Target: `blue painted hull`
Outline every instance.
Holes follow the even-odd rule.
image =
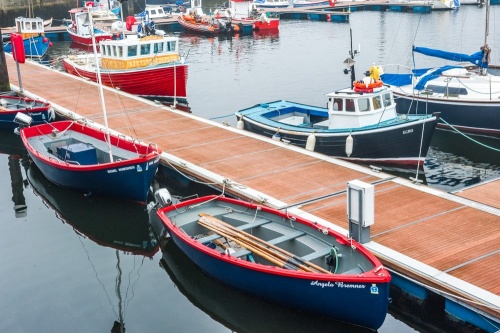
[[[50,46],[50,41],[45,37],[41,35],[37,36],[24,39],[23,41],[25,52],[26,57],[35,58],[42,58],[47,52]],[[4,46],[5,52],[12,53],[12,46],[10,42]]]
[[[390,276],[377,259],[356,243],[357,251],[366,251],[362,256],[370,257],[372,268],[368,268],[362,275],[346,272],[336,273],[305,272],[250,262],[238,256],[227,255],[205,245],[205,241],[193,239],[199,212],[210,211],[215,209],[202,203],[209,203],[223,207],[229,204],[228,210],[247,213],[254,217],[253,211],[257,205],[246,203],[239,205],[242,201],[221,197],[209,196],[184,202],[150,213],[150,224],[160,244],[168,233],[176,245],[201,269],[209,275],[225,284],[266,300],[302,311],[372,329],[378,329],[384,322],[388,307]],[[281,213],[271,208],[261,206],[259,210],[264,214],[274,214],[272,221],[278,225],[287,218],[292,218],[289,213]],[[310,222],[302,222],[303,218],[294,218],[293,224],[307,224],[294,230],[312,229],[312,233],[317,232],[317,226]],[[352,260],[357,263],[361,258],[353,259],[356,255],[346,253],[342,260]],[[346,238],[331,231],[326,237]],[[188,217],[183,221],[182,212],[187,212]],[[192,218],[195,225],[184,223]],[[281,242],[280,247],[286,245]]]
[[[437,128],[450,129],[449,123],[462,132],[470,134],[483,135],[500,138],[500,101],[469,103],[467,102],[455,103],[451,101],[435,101],[425,97],[419,98],[415,96],[405,96],[394,92],[396,98],[399,110],[408,110],[409,114],[421,113],[422,114],[430,114],[434,112],[441,112],[441,120]]]
[[[27,112],[23,110],[18,111],[30,116],[33,120],[32,125],[36,125],[45,123],[51,121],[52,119],[49,111]],[[18,112],[12,113],[8,113],[0,112],[0,128],[5,129],[14,129],[20,126],[16,122],[15,124],[14,119],[17,113]]]
[[[375,298],[370,292],[372,285],[364,283],[345,284],[356,288],[343,288],[338,284],[331,284],[326,287],[315,285],[316,279],[292,279],[285,276],[273,275],[236,266],[200,252],[176,237],[175,233],[171,233],[173,239],[177,246],[200,268],[214,278],[233,287],[271,301],[307,312],[325,316],[357,325],[374,329],[378,329],[383,323],[387,310],[387,300],[389,296],[389,284],[381,285],[377,283],[378,293]]]
[[[156,170],[159,160],[149,167],[148,162],[127,164],[121,168],[112,167],[85,172],[78,170],[68,170],[62,169],[48,165],[43,161],[34,155],[30,154],[31,158],[47,179],[56,184],[63,187],[77,190],[85,193],[102,195],[103,196],[121,198],[144,203],[146,202],[147,194]]]

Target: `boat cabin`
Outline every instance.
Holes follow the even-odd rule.
[[[141,13],[136,16],[138,16],[142,17],[144,19],[145,16],[147,22],[147,20],[152,20],[156,19],[167,18],[171,16],[165,12],[163,7],[159,5],[146,5],[145,10]]]
[[[44,23],[42,19],[38,17],[32,18],[19,17],[15,19],[16,29],[17,33],[22,35],[23,39],[27,38],[44,33]]]
[[[71,27],[78,35],[83,36],[91,36],[90,23],[89,13],[86,9],[76,8],[78,9],[73,9],[69,11],[71,19],[72,24]]]
[[[135,35],[121,40],[105,40],[100,42],[100,47],[102,67],[108,69],[126,69],[137,68],[178,61],[179,60],[178,45],[178,37],[152,35],[139,38]]]
[[[327,120],[314,124],[317,126],[326,126],[330,129],[355,128],[375,125],[383,121],[389,120],[397,117],[396,108],[392,92],[389,88],[385,87],[374,88],[373,92],[365,93],[356,92],[351,89],[346,89],[327,94],[328,100],[327,104],[329,116]]]

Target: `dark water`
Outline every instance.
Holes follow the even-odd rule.
[[[360,331],[355,328],[269,305],[230,290],[209,279],[191,265],[173,247],[160,266],[161,255],[149,238],[144,207],[102,198],[87,198],[77,193],[58,188],[46,181],[34,167],[30,167],[18,137],[0,132],[0,185],[4,194],[0,197],[0,332],[109,332],[115,320],[123,319],[128,332],[245,332],[345,332]],[[324,106],[326,93],[349,85],[349,76],[342,73],[344,60],[349,56],[349,27],[353,30],[354,46],[361,44],[361,53],[355,57],[358,76],[374,62],[381,64],[402,63],[411,64],[410,50],[412,43],[467,53],[475,52],[483,42],[484,9],[471,6],[456,11],[425,14],[362,12],[353,13],[349,24],[302,21],[282,21],[279,32],[257,34],[230,38],[211,38],[181,34],[181,49],[189,55],[188,101],[193,115],[235,125],[234,111],[259,103],[282,99]],[[437,132],[424,169],[426,183],[448,191],[500,176],[500,153],[482,145],[500,146],[498,140],[480,139],[482,146],[453,133]],[[392,308],[379,332],[416,332],[439,331],[439,324],[422,316],[418,322],[401,318]],[[500,25],[496,20],[500,7],[492,7],[490,45],[493,50],[493,63],[500,63],[500,35],[494,33]],[[52,65],[58,69],[58,55],[66,53],[70,43],[58,42],[51,51]],[[19,209],[24,203],[27,207],[25,214],[14,210],[15,204]],[[414,175],[405,171],[405,177]]]

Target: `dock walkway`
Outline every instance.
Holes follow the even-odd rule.
[[[435,292],[463,308],[470,309],[498,329],[500,321],[500,232],[500,180],[454,194],[437,190],[329,157],[255,135],[183,112],[175,110],[105,87],[104,91],[109,125],[113,130],[157,144],[163,151],[162,163],[198,180],[208,182],[230,194],[276,207],[296,205],[289,210],[345,233],[348,228],[346,216],[346,182],[356,179],[375,185],[375,223],[371,228],[371,241],[365,244],[392,271],[409,280],[416,286],[425,285],[425,290]],[[84,117],[103,124],[97,84],[30,62],[20,65],[24,93],[50,101],[59,114],[72,119]],[[11,56],[6,54],[9,77],[12,85],[19,86],[16,66]]]

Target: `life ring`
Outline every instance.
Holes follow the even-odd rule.
[[[329,0],[329,5],[330,7],[334,7],[337,1],[338,0]]]
[[[94,2],[88,1],[87,3],[86,1],[85,7],[94,7]]]
[[[353,85],[355,91],[368,90],[372,90],[368,92],[372,92],[374,88],[378,88],[383,86],[383,81],[379,80],[375,80],[373,83],[367,84],[362,81],[355,81]],[[361,90],[356,90],[356,89],[360,89]]]

